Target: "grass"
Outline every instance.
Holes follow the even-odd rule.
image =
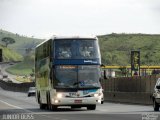
[[[3,56],[3,61],[6,61],[4,62],[9,61],[22,61],[23,59],[22,55],[19,54],[14,51],[2,46],[3,45],[0,45],[0,49],[2,49],[3,53],[2,52]]]
[[[122,66],[130,64],[130,56],[131,50],[140,50],[141,56],[141,65],[160,65],[160,43],[160,34],[155,35],[149,34],[118,34],[115,33],[111,34],[99,36],[98,35],[100,46],[102,59],[102,63],[108,65],[120,65]]]
[[[8,47],[13,50],[23,55],[25,55],[26,51],[26,48],[34,48],[35,46],[45,40],[43,39],[39,39],[35,38],[32,36],[33,37],[29,37],[22,35],[20,35],[16,33],[13,33],[0,29],[0,44],[4,45],[2,44],[5,44],[1,41],[2,39],[2,38],[6,37],[10,37],[14,39],[15,41],[15,43],[13,44],[9,44]]]
[[[30,82],[32,81],[28,78],[22,76],[18,76],[14,79],[20,82]]]
[[[33,64],[29,63],[28,63],[23,62],[19,63],[5,70],[11,74],[23,76],[27,76],[31,74],[32,72],[33,66],[34,68]]]

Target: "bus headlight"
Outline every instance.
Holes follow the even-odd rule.
[[[94,97],[98,97],[100,95],[98,94],[94,94]]]
[[[62,98],[62,93],[57,93],[57,98]]]
[[[57,100],[55,100],[56,105],[59,101]]]

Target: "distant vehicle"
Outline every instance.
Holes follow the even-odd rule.
[[[6,74],[1,75],[4,77],[2,78],[8,78],[8,75]]]
[[[155,86],[153,96],[152,95],[153,105],[154,111],[159,111],[160,103],[160,78],[158,78],[158,79]]]
[[[8,80],[7,82],[9,83],[13,83],[13,81],[9,79]]]
[[[35,96],[35,92],[36,90],[35,89],[37,88],[33,87],[30,87],[28,91],[28,97],[33,96]]]
[[[3,81],[10,83],[14,82],[8,78],[3,78]]]
[[[100,69],[101,62],[101,58],[99,46],[97,37],[54,37],[45,41],[37,46],[35,52],[35,72],[36,94],[36,99],[40,106],[40,109],[48,108],[53,110],[60,106],[69,106],[72,108],[76,108],[87,107],[88,110],[96,110],[96,104],[100,104],[103,103],[103,96],[102,87],[100,83],[101,73],[101,67]]]
[[[14,63],[12,62],[10,62],[9,65],[14,65]]]
[[[7,74],[3,74],[2,76],[2,80],[6,82],[11,82],[11,80],[9,79]]]

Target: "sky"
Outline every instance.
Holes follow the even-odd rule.
[[[113,33],[137,33],[156,34],[160,34],[160,0],[0,0],[0,29],[6,30],[11,32],[21,34],[19,35],[33,36],[37,38],[47,38],[53,35],[101,35]]]

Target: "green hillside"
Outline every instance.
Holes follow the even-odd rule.
[[[3,61],[7,62],[8,61],[22,61],[23,59],[22,55],[19,54],[14,51],[2,46],[3,45],[0,45],[0,49],[2,49],[3,53]]]
[[[31,49],[35,47],[35,46],[43,41],[43,39],[38,39],[31,37],[33,38],[25,37],[27,36],[22,36],[16,33],[15,34],[7,31],[1,30],[0,31],[0,44],[3,45],[5,44],[1,41],[2,39],[2,38],[6,37],[10,37],[14,39],[15,41],[15,43],[13,44],[8,45],[9,48],[23,55],[25,55],[26,51],[26,49],[31,48]]]
[[[10,67],[10,68],[7,69],[7,73],[8,72],[12,74],[19,75],[24,75],[28,76],[33,73],[34,65],[34,60],[35,56],[34,58],[34,53],[32,53],[28,54],[27,56],[25,56],[23,61],[22,62]]]
[[[130,54],[131,50],[140,50],[141,54],[141,64],[144,65],[160,65],[160,35],[141,34],[117,34],[113,33],[113,34],[98,36],[100,44],[101,51],[102,57],[102,62],[103,64],[112,65],[129,65],[130,63]]]
[[[102,57],[102,63],[106,65],[122,65],[120,66],[126,65],[130,65],[130,56],[131,50],[140,50],[141,54],[141,65],[160,65],[160,35],[140,34],[119,34],[113,33],[111,34],[98,36],[99,40]],[[23,62],[13,67],[8,69],[8,71],[14,74],[18,74],[29,75],[34,67],[34,51],[26,56],[25,57]],[[7,34],[11,35],[12,37],[16,39],[16,43],[12,45],[9,45],[9,47],[15,48],[13,47],[17,46],[17,48],[26,48],[23,46],[25,46],[29,45],[30,47],[33,42],[34,44],[34,45],[39,43],[44,40],[31,38],[24,37],[10,33],[6,32],[7,33],[2,32],[4,33],[0,33],[1,38],[2,38],[2,34]],[[23,71],[24,73],[21,72]]]
[[[0,32],[0,48],[4,49],[3,50],[3,61],[22,61],[22,62],[8,68],[7,71],[13,74],[20,75],[30,75],[32,72],[33,67],[34,69],[34,50],[35,46],[45,40],[41,39],[37,39],[32,37],[33,38],[31,38],[17,34],[12,33],[7,31],[5,31],[1,29]],[[2,42],[2,38],[4,38],[5,37],[9,37],[14,39],[15,41],[15,43],[11,44],[10,43],[6,49],[4,42]],[[26,51],[27,49],[31,49],[31,51]]]

